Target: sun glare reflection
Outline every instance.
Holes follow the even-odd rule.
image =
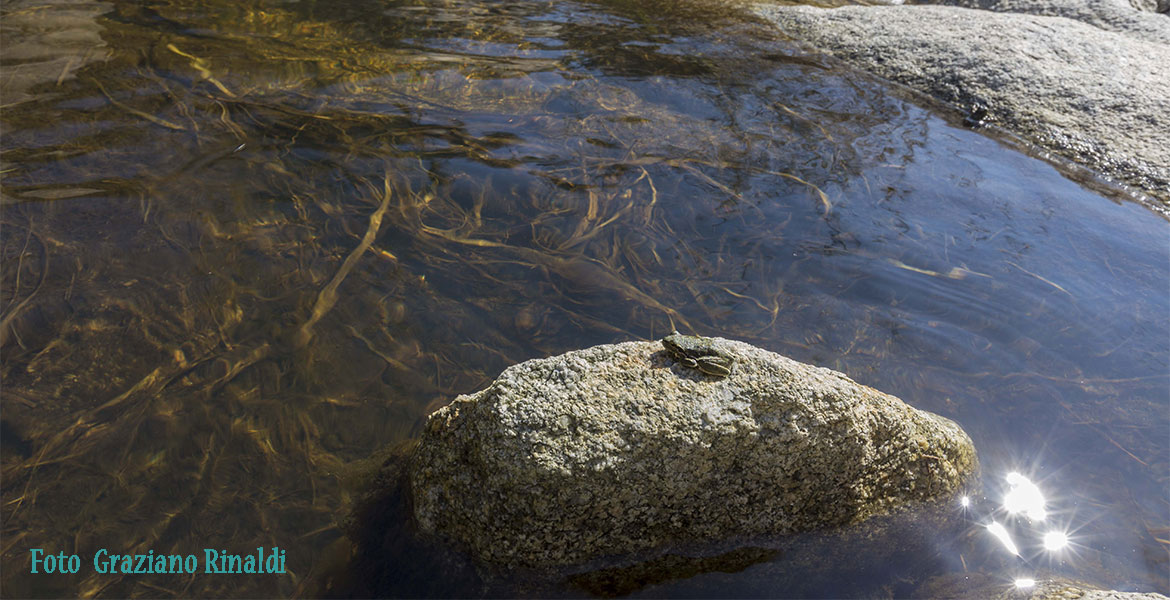
[[[1009,533],[1004,526],[997,522],[994,521],[987,526],[988,531],[994,535],[1004,546],[1010,553],[1017,556],[1020,554]]]
[[[1063,532],[1054,530],[1044,534],[1043,541],[1043,545],[1046,550],[1053,551],[1058,551],[1065,548],[1069,542],[1067,535]]]
[[[1007,475],[1007,479],[1010,489],[1004,498],[1003,506],[1010,514],[1017,514],[1022,513],[1030,519],[1037,521],[1042,521],[1046,518],[1045,499],[1037,486],[1024,476],[1016,472],[1012,472]]]
[[[1078,547],[1084,542],[1075,536],[1076,527],[1071,522],[1072,512],[1059,507],[1062,503],[1057,496],[1051,515],[1048,510],[1045,495],[1031,479],[1017,471],[1006,474],[1002,505],[989,512],[981,511],[978,502],[969,496],[961,496],[957,501],[964,512],[975,513],[970,516],[999,542],[999,546],[1016,558],[1019,567],[1030,569],[1037,566],[1034,561],[1042,559],[1050,564],[1054,563],[1065,564],[1076,556]],[[1029,590],[1037,584],[1033,576],[1008,576],[1017,590]],[[1043,522],[1051,516],[1050,523]]]

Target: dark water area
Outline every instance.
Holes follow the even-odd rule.
[[[961,423],[979,450],[987,497],[972,498],[970,546],[956,543],[892,581],[839,564],[819,567],[818,576],[872,597],[903,596],[928,579],[980,574],[1009,586],[1020,573],[1055,573],[1115,589],[1170,592],[1170,242],[1167,220],[1141,205],[1073,181],[1051,164],[959,124],[962,116],[929,108],[880,82],[808,55],[729,5],[652,2],[345,1],[341,2],[8,2],[4,3],[0,159],[0,443],[0,592],[7,597],[254,597],[306,595],[344,545],[343,522],[358,493],[352,476],[376,450],[415,440],[427,415],[459,394],[480,390],[510,364],[597,344],[662,337],[673,329],[739,339],[830,369]],[[1067,532],[1072,545],[1057,553],[1031,545],[1006,559],[984,530],[1012,470],[1025,474],[1048,495],[1047,527]],[[94,553],[204,555],[204,548],[249,554],[259,547],[286,552],[285,574],[123,574],[94,572]],[[768,569],[700,565],[626,591],[643,596],[815,595]],[[418,591],[445,575],[396,556],[394,589]],[[81,557],[77,574],[30,573],[31,548]],[[539,590],[588,595],[580,587],[552,582]],[[484,587],[448,587],[449,595],[480,596]],[[523,594],[504,578],[491,593]]]

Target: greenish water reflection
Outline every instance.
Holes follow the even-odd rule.
[[[960,422],[974,437],[987,469],[1033,467],[1079,506],[1089,558],[1059,568],[1109,586],[1167,590],[1168,369],[1170,260],[1165,221],[1133,203],[1117,204],[1066,180],[1050,166],[946,122],[868,79],[799,55],[723,5],[634,3],[417,2],[8,3],[5,17],[29,43],[74,32],[75,44],[9,61],[4,95],[2,168],[3,586],[9,596],[259,596],[295,594],[339,529],[351,491],[339,483],[349,463],[414,436],[428,412],[487,383],[511,363],[594,344],[661,336],[674,328],[738,338],[833,369]],[[28,548],[90,556],[96,551],[201,554],[203,547],[247,553],[258,546],[285,548],[289,573],[282,576],[101,575],[39,576],[28,574]],[[721,575],[718,589],[729,595],[785,591],[746,572]],[[645,593],[698,594],[710,583],[685,580]],[[936,572],[899,573],[912,582]]]

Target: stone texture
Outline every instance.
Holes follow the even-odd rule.
[[[1170,20],[1164,15],[1156,14],[1158,7],[1155,0],[1117,0],[1062,0],[1058,3],[1051,0],[943,0],[938,2],[921,2],[925,4],[940,4],[1002,12],[1062,17],[1078,21],[1105,30],[1119,33],[1147,41],[1165,45],[1170,43]]]
[[[917,590],[915,597],[952,598],[956,600],[1170,600],[1164,595],[1152,592],[1129,592],[1100,589],[1090,584],[1069,579],[1059,575],[1045,573],[1036,575],[1036,586],[1023,590],[1005,584],[1003,578],[980,573],[954,573],[932,579]]]
[[[1077,588],[1063,588],[1046,594],[1031,597],[1035,600],[1170,600],[1164,595],[1156,593],[1126,592],[1119,591]]]
[[[1072,0],[1060,3],[1031,0],[961,0],[1007,13],[950,6],[850,6],[833,9],[756,4],[757,12],[778,24],[785,32],[861,68],[925,92],[963,109],[978,101],[989,106],[991,121],[1049,150],[1127,184],[1170,205],[1170,116],[1165,99],[1170,98],[1170,17],[1136,10],[1117,0]]]
[[[483,391],[462,397],[431,415],[410,467],[414,513],[421,530],[463,543],[478,558],[507,565],[554,566],[684,544],[790,532],[855,523],[912,502],[949,497],[977,467],[971,439],[952,421],[917,409],[831,370],[809,366],[741,342],[715,338],[715,343],[738,358],[730,377],[715,379],[675,363],[657,342],[634,342],[596,347],[514,365]]]

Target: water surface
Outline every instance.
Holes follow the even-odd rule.
[[[660,337],[674,329],[737,338],[847,375],[960,423],[975,440],[989,486],[969,517],[977,533],[1009,469],[1025,472],[1042,486],[1074,542],[1072,552],[1007,563],[992,550],[927,560],[895,582],[861,577],[840,564],[838,577],[875,596],[904,595],[929,578],[967,572],[1011,579],[1004,568],[1045,569],[1119,589],[1170,591],[1166,538],[1170,527],[1170,256],[1166,221],[1143,207],[1081,187],[1048,164],[918,105],[912,97],[801,51],[727,6],[651,2],[346,2],[6,3],[2,166],[3,590],[7,596],[281,596],[295,594],[337,541],[354,490],[345,484],[348,467],[382,447],[413,439],[430,411],[485,385],[510,364],[595,344]],[[77,575],[31,575],[28,551],[198,553],[207,547],[245,553],[258,546],[286,549],[287,575],[102,576],[85,563]],[[642,595],[704,595],[716,577],[722,594],[793,595],[790,583],[749,570],[651,584]],[[401,590],[443,575],[403,567]]]

